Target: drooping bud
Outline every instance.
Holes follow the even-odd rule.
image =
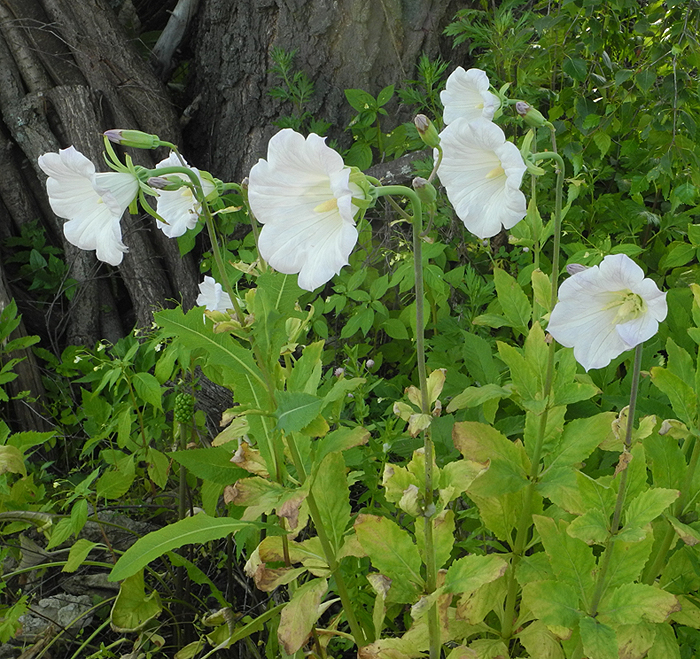
[[[416,192],[422,203],[427,208],[434,207],[437,196],[437,192],[434,186],[425,179],[421,177],[415,177],[412,182],[412,187]]]
[[[110,129],[103,134],[112,142],[124,146],[146,149],[154,149],[161,145],[161,140],[157,135],[145,133],[137,130],[123,129]]]
[[[548,123],[544,116],[537,110],[524,101],[518,101],[515,106],[517,112],[524,120],[528,125],[535,128],[539,127],[543,127]]]
[[[419,114],[414,118],[414,123],[422,141],[429,147],[434,148],[438,146],[440,142],[440,138],[434,125],[426,115]]]

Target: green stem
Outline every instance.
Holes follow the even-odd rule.
[[[343,606],[343,611],[346,617],[354,639],[358,647],[363,647],[368,643],[362,629],[357,620],[349,594],[331,543],[325,531],[317,504],[310,489],[306,499],[311,517],[317,532],[326,560],[335,579],[337,591]],[[287,436],[287,442],[291,456],[299,477],[304,482],[308,478],[303,462],[292,433]]]
[[[413,211],[412,219],[416,310],[416,349],[417,365],[421,395],[421,410],[423,414],[430,414],[430,403],[428,395],[426,365],[425,361],[424,306],[425,296],[423,274],[421,233],[422,229],[422,208],[420,199],[414,190],[401,186],[387,186],[376,189],[377,196],[396,195],[406,196],[411,200]],[[429,596],[437,589],[437,571],[433,533],[434,498],[433,477],[433,445],[429,430],[423,433],[424,444],[425,472],[424,524],[424,539],[426,570],[426,591]],[[434,603],[428,612],[428,623],[430,647],[429,659],[440,659],[441,650],[440,632],[437,603]]]
[[[514,574],[524,553],[532,521],[532,505],[539,475],[542,452],[548,417],[549,401],[554,375],[555,342],[551,341],[549,345],[547,371],[543,391],[543,400],[548,401],[541,416],[535,445],[531,458],[531,466],[528,485],[524,495],[523,506],[516,528],[516,535],[512,550],[512,558],[508,576],[508,585],[501,631],[502,637],[507,640],[512,636],[515,619],[515,608],[518,591],[518,584]],[[557,298],[560,255],[562,198],[565,166],[562,158],[556,152],[544,152],[532,155],[537,160],[552,159],[557,163],[555,196],[554,235],[551,281],[550,309],[554,308]]]
[[[606,586],[606,578],[616,537],[620,529],[620,520],[624,503],[626,488],[626,483],[629,469],[626,465],[621,474],[613,517],[608,538],[605,547],[602,560],[599,568],[596,586],[589,611],[589,615],[593,617],[597,614],[599,605]],[[636,345],[633,371],[627,427],[623,451],[628,454],[630,450],[636,410],[643,344]]]

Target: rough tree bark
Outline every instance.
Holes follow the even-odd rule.
[[[269,72],[273,63],[270,55],[274,47],[296,52],[295,64],[315,83],[315,94],[309,108],[313,115],[332,123],[336,129],[332,136],[338,137],[354,113],[344,97],[345,88],[361,88],[375,95],[385,86],[415,77],[415,66],[421,53],[434,57],[439,53],[449,60],[452,54],[449,44],[441,40],[443,28],[466,3],[453,0],[252,0],[243,3],[226,0],[205,0],[200,8],[196,31],[193,37],[195,75],[191,77],[192,98],[200,97],[198,113],[185,131],[185,139],[197,161],[224,180],[241,180],[256,161],[265,154],[267,141],[277,129],[272,122],[291,109],[270,98],[268,91],[278,83]]]

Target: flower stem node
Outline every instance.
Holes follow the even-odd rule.
[[[149,134],[137,130],[123,129],[110,129],[103,134],[112,142],[124,146],[145,149],[154,149],[162,145],[159,135]]]
[[[516,112],[522,117],[526,124],[534,128],[545,127],[548,123],[544,116],[537,110],[524,101],[519,101],[515,104]]]
[[[426,145],[432,148],[436,148],[440,142],[440,138],[437,130],[431,120],[425,115],[419,114],[414,118],[414,123],[421,139]]]

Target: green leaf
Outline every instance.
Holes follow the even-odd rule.
[[[528,333],[528,327],[532,311],[530,304],[528,299],[515,279],[505,271],[499,268],[494,268],[494,281],[499,301],[504,314],[508,320],[511,326],[524,335]]]
[[[390,338],[398,340],[407,340],[409,337],[407,329],[403,322],[397,318],[388,318],[381,324],[381,328]]]
[[[136,372],[133,377],[133,381],[136,392],[141,399],[149,403],[158,410],[162,410],[162,396],[161,385],[154,375],[144,372]]]
[[[300,586],[294,593],[292,598],[282,611],[278,631],[278,638],[285,651],[289,655],[293,655],[304,645],[311,634],[314,625],[321,613],[320,606],[328,587],[328,582],[324,579],[314,579]]]
[[[671,403],[673,410],[684,423],[689,426],[695,426],[695,422],[697,418],[697,405],[698,401],[697,396],[691,387],[667,369],[659,367],[653,367],[651,370],[652,381],[663,393],[667,395]]]
[[[413,603],[418,593],[423,587],[423,580],[420,574],[421,562],[419,552],[408,533],[392,521],[386,518],[372,515],[360,514],[355,523],[355,529],[360,544],[370,558],[374,567],[392,580],[392,584],[389,599],[401,603]]]
[[[151,562],[166,553],[187,544],[200,544],[222,538],[241,529],[250,527],[263,528],[263,525],[226,518],[212,518],[202,512],[166,526],[141,538],[121,556],[109,575],[109,581],[119,581],[134,575]]]
[[[314,395],[300,392],[278,391],[277,396],[278,407],[275,413],[278,423],[278,427],[286,433],[299,432],[316,418],[324,406],[324,399],[318,397]]]
[[[377,103],[372,95],[365,91],[360,89],[346,89],[345,94],[346,98],[351,106],[358,112],[363,112],[371,109],[375,107]]]
[[[525,648],[530,657],[541,659],[564,659],[565,656],[558,639],[541,621],[534,621],[517,634],[517,637]]]
[[[661,624],[656,627],[656,633],[653,644],[646,656],[646,659],[681,659],[681,655],[679,645],[674,632],[673,627],[667,624]]]
[[[70,550],[68,558],[61,572],[71,573],[76,571],[82,564],[92,549],[99,545],[99,543],[91,542],[84,538],[79,538],[73,545]]]
[[[605,156],[610,148],[612,141],[610,136],[605,132],[598,130],[593,135],[593,140],[596,145],[600,151],[602,156]]]
[[[596,566],[596,562],[590,547],[580,540],[570,536],[567,532],[568,523],[560,521],[558,527],[556,521],[550,518],[538,515],[533,515],[533,520],[541,539],[553,570],[558,579],[571,585],[577,594],[576,602],[580,598],[583,602],[587,602],[588,596],[592,592],[595,582],[593,576]]]
[[[578,598],[574,589],[569,585],[559,581],[537,581],[526,584],[522,589],[523,604],[539,619],[546,625],[571,629],[575,626],[581,615],[578,604]]]
[[[464,595],[471,594],[484,584],[492,582],[504,574],[507,569],[508,565],[503,559],[495,555],[483,556],[471,555],[456,560],[450,567],[445,576],[444,588],[446,592]]]
[[[562,68],[565,73],[575,80],[580,82],[586,80],[588,68],[585,61],[579,58],[574,59],[567,56],[563,63]]]
[[[234,483],[239,479],[247,476],[248,472],[231,462],[232,449],[225,446],[212,447],[171,452],[166,454],[176,461],[197,477],[223,485],[229,485]]]
[[[612,432],[612,423],[616,417],[615,412],[604,412],[593,416],[569,422],[564,428],[558,448],[554,451],[552,460],[548,467],[557,466],[565,466],[577,464],[588,458],[595,448],[605,440]]]
[[[394,95],[394,85],[389,85],[381,90],[377,97],[377,105],[381,107],[388,103]]]
[[[324,347],[324,341],[318,341],[305,347],[302,356],[296,362],[287,383],[288,390],[294,392],[303,392],[309,394],[315,394],[317,390],[320,380],[322,371],[322,355]]]
[[[623,585],[606,595],[601,602],[598,618],[601,622],[608,623],[612,625],[629,624],[636,624],[643,621],[660,623],[666,621],[670,614],[681,609],[680,605],[676,597],[670,593],[648,585],[636,583]]]
[[[350,523],[351,514],[350,495],[347,483],[345,463],[341,452],[335,452],[327,455],[319,465],[311,488],[311,492],[316,500],[322,524],[336,554],[342,546],[345,532]]]
[[[597,544],[605,544],[609,537],[610,532],[609,527],[609,517],[598,509],[594,509],[574,519],[567,528],[567,532],[571,537],[580,539],[588,545]]]
[[[500,376],[499,370],[494,361],[492,347],[485,339],[473,333],[465,332],[461,335],[463,343],[462,354],[468,371],[472,377],[482,385],[489,383],[498,383]]]
[[[27,473],[22,452],[17,448],[13,446],[0,446],[0,475],[7,473],[18,473],[23,476],[27,476]]]
[[[641,493],[634,499],[630,502],[625,511],[625,528],[632,528],[643,527],[660,515],[664,510],[680,496],[680,491],[662,488],[652,488]]]
[[[118,632],[134,632],[138,631],[151,620],[158,616],[162,608],[158,591],[153,591],[147,598],[145,591],[143,571],[142,569],[125,580],[121,585],[119,593],[116,599],[111,612],[111,620],[112,628]]]
[[[656,81],[656,74],[653,70],[647,69],[641,69],[635,76],[635,83],[640,90],[644,93],[649,91]]]
[[[603,624],[589,616],[585,616],[580,620],[579,627],[584,651],[587,656],[597,659],[618,659],[618,647],[616,635],[614,629]]]
[[[366,444],[371,434],[365,429],[359,426],[354,428],[342,427],[331,432],[316,442],[316,450],[315,461],[320,462],[327,454],[337,451],[344,451],[350,448]]]
[[[676,489],[680,487],[687,468],[685,458],[677,439],[668,434],[662,436],[656,432],[645,438],[643,442],[650,464],[654,484],[659,487]]]
[[[46,432],[26,431],[22,432],[14,433],[8,437],[6,444],[9,446],[13,446],[23,453],[26,453],[29,449],[42,444],[56,436],[56,432]]]
[[[117,461],[115,467],[110,468],[101,475],[96,484],[96,493],[98,498],[113,499],[118,499],[124,496],[130,489],[135,477],[135,464],[133,455],[127,455]]]
[[[459,409],[476,407],[490,400],[508,398],[511,393],[510,389],[499,386],[495,384],[487,384],[483,386],[472,386],[467,388],[461,393],[456,395],[450,402],[447,407],[447,413],[451,413]]]

